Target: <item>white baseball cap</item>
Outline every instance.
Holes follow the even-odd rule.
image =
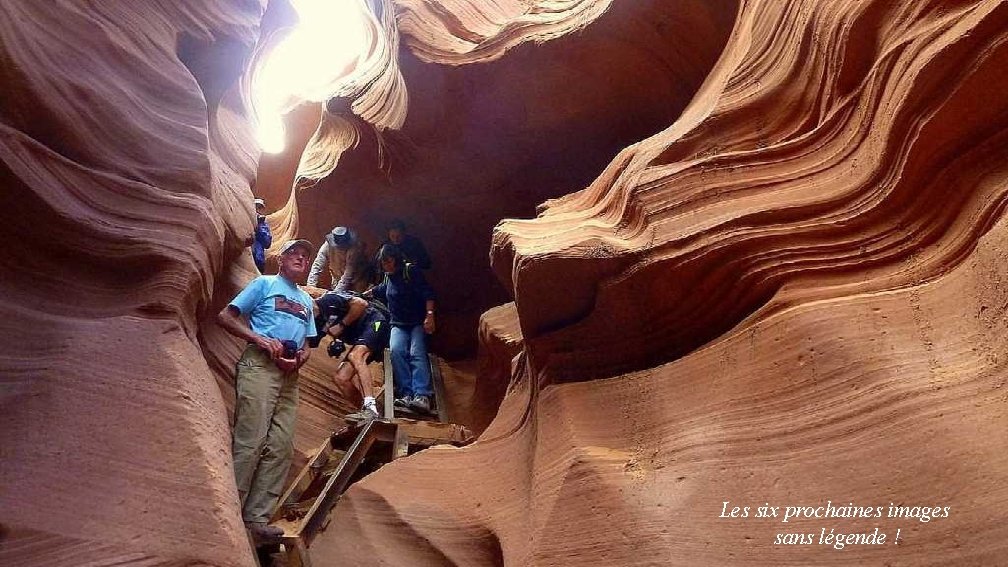
[[[297,246],[301,246],[305,247],[310,255],[314,252],[314,246],[310,241],[302,239],[298,239],[294,240],[290,240],[284,243],[279,250],[279,254],[285,254]]]

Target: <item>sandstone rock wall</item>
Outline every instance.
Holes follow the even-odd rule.
[[[11,1],[0,4],[0,82],[5,90],[0,110],[0,205],[3,209],[0,293],[3,455],[0,460],[1,564],[9,565],[160,564],[250,565],[252,558],[236,507],[226,406],[201,350],[199,322],[220,288],[229,290],[253,268],[250,263],[233,265],[252,229],[253,213],[249,188],[257,158],[239,100],[232,89],[257,38],[263,5],[249,1],[129,3]]]
[[[742,2],[723,52],[689,106],[666,129],[623,150],[587,189],[546,203],[535,220],[503,222],[495,231],[492,261],[499,278],[513,291],[522,344],[501,409],[479,443],[463,449],[436,449],[387,467],[350,489],[316,548],[327,557],[367,563],[455,564],[700,565],[998,564],[1005,553],[1004,528],[995,519],[1005,502],[1005,281],[1008,106],[1003,96],[1008,76],[1008,6],[1003,2]],[[725,500],[748,505],[777,504],[948,505],[951,517],[939,521],[768,522],[718,519]],[[903,530],[899,546],[773,546],[776,532],[813,532],[835,526],[850,531]]]
[[[384,138],[390,169],[379,168],[377,139],[364,139],[325,183],[290,193],[281,187],[294,162],[273,170],[278,233],[319,239],[335,223],[359,225],[374,242],[378,225],[391,216],[405,217],[435,252],[435,278],[448,318],[444,350],[475,352],[462,335],[488,306],[481,327],[484,360],[474,395],[473,419],[487,426],[479,443],[463,449],[437,448],[389,465],[350,490],[312,551],[315,564],[552,565],[998,564],[1007,552],[997,514],[1005,502],[1006,247],[1008,4],[992,0],[902,2],[728,1],[398,2],[411,109],[401,135]],[[250,185],[258,158],[235,86],[258,38],[262,2],[114,4],[13,2],[0,4],[0,205],[3,211],[0,299],[3,453],[0,463],[0,564],[252,564],[237,510],[229,459],[229,376],[240,345],[217,329],[212,316],[255,272],[243,246],[253,227]],[[879,548],[774,547],[780,524],[717,519],[722,501],[816,504],[826,501],[949,505],[952,517],[931,523],[905,522],[902,545]],[[316,359],[306,373],[298,446],[307,448],[352,397],[326,387],[331,361]],[[306,139],[318,108],[303,107]],[[823,522],[797,522],[793,531],[814,531]]]
[[[506,221],[495,237],[494,265],[501,277],[512,284],[529,351],[563,381],[604,376],[673,359],[699,347],[745,320],[755,320],[797,304],[912,285],[940,276],[962,261],[1002,211],[1005,188],[998,182],[1003,160],[1004,106],[1000,101],[1005,54],[1000,45],[1004,7],[997,3],[965,3],[953,9],[943,4],[810,6],[774,13],[760,3],[741,13],[734,34],[747,33],[748,48],[733,41],[690,108],[667,131],[623,152],[589,189],[549,204],[536,221]],[[801,30],[794,38],[780,32],[782,25]],[[563,272],[567,285],[551,284]],[[619,340],[617,353],[603,347]],[[824,38],[836,38],[837,44],[820,45]]]

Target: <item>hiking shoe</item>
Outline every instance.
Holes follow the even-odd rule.
[[[431,404],[429,396],[416,396],[409,402],[409,406],[416,411],[422,413],[427,414],[431,414]]]
[[[265,545],[278,542],[280,538],[285,534],[281,528],[263,523],[246,523],[245,525],[252,535],[253,539],[257,545]]]
[[[411,398],[407,396],[407,397],[398,398],[394,400],[394,404],[393,404],[395,408],[408,409],[410,404],[409,403]]]
[[[365,406],[360,410],[351,414],[346,415],[345,419],[349,421],[362,421],[366,422],[381,419],[381,417],[375,409]]]

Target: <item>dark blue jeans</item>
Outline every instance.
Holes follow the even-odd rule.
[[[390,355],[393,368],[395,391],[395,396],[399,398],[415,396],[432,396],[432,383],[426,345],[426,338],[422,324],[414,326],[395,326],[391,327],[390,348]]]

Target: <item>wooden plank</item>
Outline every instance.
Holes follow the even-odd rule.
[[[390,349],[385,348],[383,355],[384,391],[384,417],[388,419],[394,419],[395,415],[394,400],[394,378],[391,360]]]
[[[348,486],[359,466],[370,453],[375,443],[382,443],[392,450],[388,453],[381,451],[375,454],[382,460],[389,458],[396,459],[407,455],[410,447],[425,447],[441,444],[465,445],[474,439],[472,432],[460,425],[448,423],[398,418],[390,420],[376,420],[346,427],[332,434],[302,470],[279,504],[272,523],[284,530],[283,541],[289,567],[304,565],[310,567],[312,562],[307,550],[315,536],[328,523],[332,509]],[[286,502],[307,510],[302,517],[277,517]],[[337,451],[345,447],[347,451],[337,463]],[[293,491],[295,486],[303,486],[298,492]],[[298,502],[298,495],[305,497]],[[309,495],[316,495],[312,501]]]
[[[339,429],[333,431],[330,437],[330,442],[333,448],[345,451],[356,439],[364,422],[357,422],[347,421],[345,425]]]
[[[319,448],[301,471],[297,477],[284,494],[278,501],[271,516],[271,523],[280,519],[283,517],[283,509],[285,505],[295,503],[300,499],[300,495],[308,488],[328,459],[327,453],[330,441],[327,439]]]
[[[434,389],[436,406],[438,418],[442,423],[450,423],[447,408],[447,402],[443,380],[438,362],[433,354],[428,355]]]
[[[284,567],[311,567],[312,563],[310,555],[302,538],[298,537],[285,537],[282,542],[285,554],[284,561]]]
[[[399,429],[409,436],[411,444],[423,444],[427,445],[440,444],[449,444],[464,445],[473,440],[473,433],[461,425],[422,420],[411,420],[399,418],[393,421],[398,425]],[[421,442],[426,439],[430,442]]]
[[[309,545],[317,532],[326,520],[330,511],[347,487],[354,473],[366,456],[375,440],[385,440],[390,442],[394,440],[396,426],[392,423],[375,420],[367,423],[362,427],[356,439],[331,477],[310,510],[305,516],[298,533],[305,545]]]
[[[396,428],[395,439],[392,450],[392,460],[407,456],[408,454],[410,438],[406,430],[397,426]]]

